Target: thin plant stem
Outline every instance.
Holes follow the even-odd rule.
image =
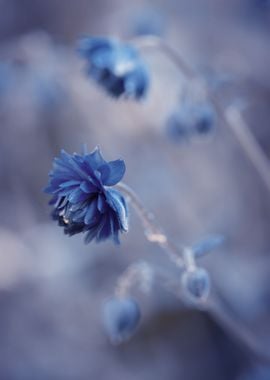
[[[255,168],[269,191],[270,191],[270,163],[268,158],[263,151],[261,147],[245,122],[239,110],[234,106],[230,106],[225,112],[220,105],[205,85],[203,89],[207,95],[208,98],[214,107],[220,119],[232,132],[245,153]],[[162,39],[156,36],[148,36],[144,37],[138,37],[132,40],[135,46],[140,49],[155,49],[160,51],[174,63],[185,77],[189,80],[196,81],[202,85],[202,80],[195,70],[186,63],[179,53],[179,52],[169,45]]]
[[[254,166],[256,168],[268,189],[270,192],[270,173],[269,160],[266,156],[247,126],[240,111],[235,106],[231,106],[226,109],[224,116],[230,124],[234,131],[235,135],[242,144],[242,145]]]
[[[186,77],[189,79],[197,79],[197,75],[193,69],[188,65],[186,63],[179,54],[176,50],[169,45],[162,39],[156,36],[146,36],[144,37],[139,37],[135,38],[131,41],[133,45],[140,49],[153,49],[151,48],[157,49],[165,54],[165,56],[168,56],[173,63],[177,66],[184,75]]]
[[[140,219],[143,225],[145,235],[148,241],[158,244],[165,252],[168,256],[172,262],[181,268],[186,267],[189,265],[187,258],[186,249],[182,247],[180,248],[174,244],[174,242],[163,232],[162,228],[158,226],[155,222],[153,214],[151,213],[145,208],[135,192],[128,186],[121,182],[115,186],[125,194],[128,200],[129,200]]]
[[[151,265],[144,261],[137,261],[139,262],[132,263],[122,274],[119,278],[116,285],[115,290],[115,295],[120,298],[124,297],[128,294],[131,287],[137,284],[142,292],[147,293],[151,290],[153,277],[153,273],[154,271]]]

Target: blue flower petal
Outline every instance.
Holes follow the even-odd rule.
[[[127,206],[124,198],[118,190],[112,189],[108,188],[110,189],[106,189],[106,198],[108,203],[116,213],[120,224],[123,231],[127,232],[128,230],[128,217]]]
[[[99,148],[97,147],[93,152],[85,156],[86,163],[87,162],[88,162],[92,170],[94,171],[99,167],[105,164],[106,164],[106,162],[102,156],[102,155]]]
[[[69,202],[73,204],[84,201],[88,198],[89,198],[89,194],[84,193],[80,188],[76,189],[77,190],[72,191],[68,198],[69,198]]]
[[[83,181],[82,183],[81,181],[80,188],[83,192],[88,193],[88,194],[97,192],[97,188],[94,184],[89,181]]]
[[[124,161],[119,159],[120,160],[111,161],[104,165],[99,168],[99,172],[101,173],[101,179],[103,184],[107,186],[112,186],[116,184],[120,181],[121,181],[125,173],[126,167]]]
[[[99,194],[98,197],[97,203],[97,207],[100,212],[101,213],[105,213],[108,207],[108,205],[105,199],[104,194]]]
[[[95,199],[93,200],[92,200],[87,209],[87,211],[85,215],[84,222],[86,225],[90,225],[95,219],[95,218],[97,211],[97,200]]]

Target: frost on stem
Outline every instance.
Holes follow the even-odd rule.
[[[140,289],[143,293],[149,293],[152,287],[154,276],[154,270],[147,262],[141,261],[140,262],[136,262],[130,265],[119,278],[115,290],[115,295],[118,297],[125,297],[133,286],[138,285]]]

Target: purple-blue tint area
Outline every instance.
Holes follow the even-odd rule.
[[[263,152],[270,158],[270,99],[269,2],[261,0],[174,0],[152,2],[150,14],[149,1],[113,0],[0,0],[0,313],[0,380],[165,380],[269,380],[269,367],[243,346],[238,337],[210,312],[200,311],[177,296],[181,287],[181,274],[157,246],[147,241],[141,224],[133,209],[129,206],[129,232],[119,235],[122,244],[116,245],[109,239],[98,244],[92,240],[105,238],[127,230],[127,210],[123,196],[115,186],[121,179],[134,189],[146,207],[154,213],[158,223],[177,245],[193,247],[200,267],[209,274],[212,293],[220,295],[220,301],[228,314],[252,335],[263,353],[269,354],[270,340],[270,194],[230,129],[215,115],[213,133],[187,133],[186,123],[172,129],[169,140],[165,124],[173,110],[180,111],[184,97],[200,104],[206,100],[193,83],[186,81],[164,54],[153,48],[135,50],[148,69],[150,79],[144,97],[108,96],[108,89],[122,95],[123,90],[136,95],[138,73],[125,76],[125,82],[108,70],[116,56],[103,52],[92,67],[78,52],[78,40],[84,36],[103,36],[106,42],[102,49],[107,48],[107,39],[130,45],[132,38],[152,33],[163,36],[201,76],[204,83],[212,82],[213,95],[223,108],[239,104],[245,120]],[[104,302],[112,297],[120,276],[135,260],[145,260],[153,267],[169,275],[167,283],[155,276],[149,293],[142,293],[140,278],[127,296],[138,308],[128,304],[123,324],[117,325],[118,310],[109,310],[104,328]],[[190,292],[209,291],[205,275],[196,282],[186,279]],[[98,145],[103,155],[87,156],[84,143],[91,152]],[[49,180],[51,201],[43,191]],[[208,123],[203,123],[199,131],[208,130]],[[114,345],[110,342],[121,339],[123,344]],[[101,73],[101,64],[110,66]],[[67,226],[68,217],[67,210],[73,221]],[[102,218],[108,210],[110,219]]]

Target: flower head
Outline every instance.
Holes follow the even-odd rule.
[[[53,219],[58,221],[58,224],[64,228],[64,233],[71,236],[75,234],[83,232],[86,234],[85,238],[86,244],[94,239],[98,242],[106,239],[112,237],[115,242],[119,242],[119,232],[128,231],[128,220],[126,203],[124,198],[118,190],[110,188],[121,180],[125,172],[125,164],[123,160],[118,160],[106,162],[103,158],[98,147],[92,153],[80,155],[75,153],[71,155],[62,150],[60,156],[54,159],[53,169],[49,174],[50,177],[49,184],[45,191],[53,196],[50,203],[54,208],[52,214]]]
[[[141,59],[137,50],[132,46],[128,44],[123,44],[113,39],[98,37],[84,37],[79,42],[79,52],[82,57],[86,59],[88,65],[87,69],[89,76],[95,80],[100,85],[109,93],[113,96],[117,98],[122,95],[138,99],[143,97],[146,93],[148,86],[149,79],[148,75],[148,71],[145,64]]]
[[[137,327],[140,320],[141,315],[139,307],[136,301],[132,299],[128,298],[112,298],[105,303],[104,307],[103,320],[105,328],[113,344],[114,343],[120,343],[126,340],[132,336]]]
[[[166,125],[166,130],[169,137],[176,142],[179,142],[185,140],[189,140],[192,136],[199,135],[206,135],[212,132],[215,125],[215,112],[212,106],[208,103],[194,104],[189,102],[185,102],[181,107],[168,118]]]

